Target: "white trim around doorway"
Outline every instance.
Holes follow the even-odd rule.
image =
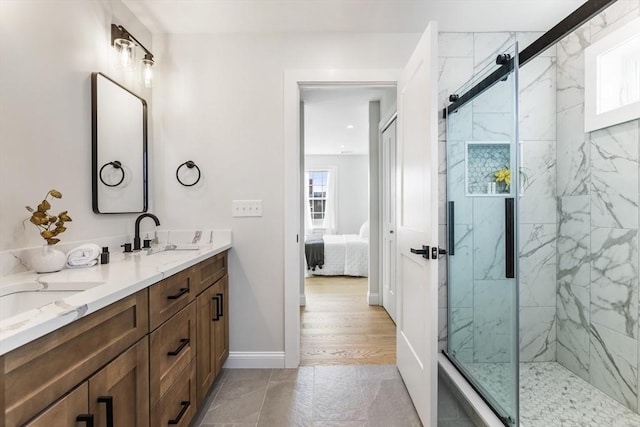
[[[303,226],[300,220],[302,203],[300,197],[301,192],[300,161],[300,85],[321,85],[360,84],[368,86],[383,85],[396,85],[402,70],[388,69],[365,69],[361,70],[284,70],[284,122],[283,126],[284,148],[284,164],[283,179],[284,201],[283,231],[284,249],[284,326],[285,368],[297,368],[300,360],[300,291],[302,276],[302,245],[304,238]]]

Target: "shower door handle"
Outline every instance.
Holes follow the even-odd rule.
[[[454,210],[455,208],[454,201],[448,201],[448,208],[447,212],[448,216],[447,224],[448,230],[448,246],[447,244],[448,254],[451,256],[455,255],[455,229],[454,231],[455,221]]]
[[[506,239],[505,244],[505,274],[507,278],[515,278],[515,229],[514,198],[505,198],[505,235]]]

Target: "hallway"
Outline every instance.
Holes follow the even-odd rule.
[[[337,276],[318,277],[308,277],[305,281],[306,307],[301,307],[301,366],[371,364],[396,365],[396,327],[382,306],[369,306],[366,300],[368,279],[364,278]]]

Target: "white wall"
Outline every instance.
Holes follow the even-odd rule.
[[[402,68],[417,42],[418,34],[348,34],[342,35],[290,34],[286,35],[174,35],[160,36],[154,39],[154,52],[158,57],[160,80],[154,89],[154,104],[157,140],[162,148],[156,160],[161,167],[156,178],[161,187],[158,199],[166,201],[158,211],[168,227],[199,227],[232,228],[234,235],[234,247],[230,256],[230,345],[232,351],[284,351],[283,264],[283,71],[289,69],[333,69]],[[188,159],[196,161],[202,169],[202,183],[190,189],[179,186],[173,176],[176,166]],[[231,218],[232,199],[263,199],[263,218]]]
[[[337,187],[337,224],[336,234],[358,234],[361,226],[368,218],[369,194],[369,174],[368,155],[307,155],[305,159],[305,169],[316,169],[326,167],[336,167],[338,176]]]
[[[39,245],[43,243],[36,229],[28,222],[23,228],[23,220],[29,216],[24,206],[38,204],[49,190],[54,188],[62,192],[63,198],[52,203],[52,212],[68,210],[73,221],[61,238],[63,242],[91,239],[127,233],[133,229],[134,215],[95,215],[91,207],[91,72],[100,71],[116,79],[148,99],[150,94],[140,89],[139,80],[128,79],[111,64],[110,28],[111,22],[123,25],[146,45],[151,46],[151,34],[119,0],[29,0],[2,0],[0,4],[0,141],[0,251]]]

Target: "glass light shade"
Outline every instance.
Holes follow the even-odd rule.
[[[153,74],[152,67],[154,63],[155,62],[151,59],[145,58],[142,60],[143,66],[143,76],[144,86],[147,88],[151,88],[152,84]]]
[[[130,69],[134,61],[135,51],[135,45],[132,41],[124,39],[116,39],[114,42],[114,46],[119,53],[120,57],[120,62],[122,66],[126,69]]]

